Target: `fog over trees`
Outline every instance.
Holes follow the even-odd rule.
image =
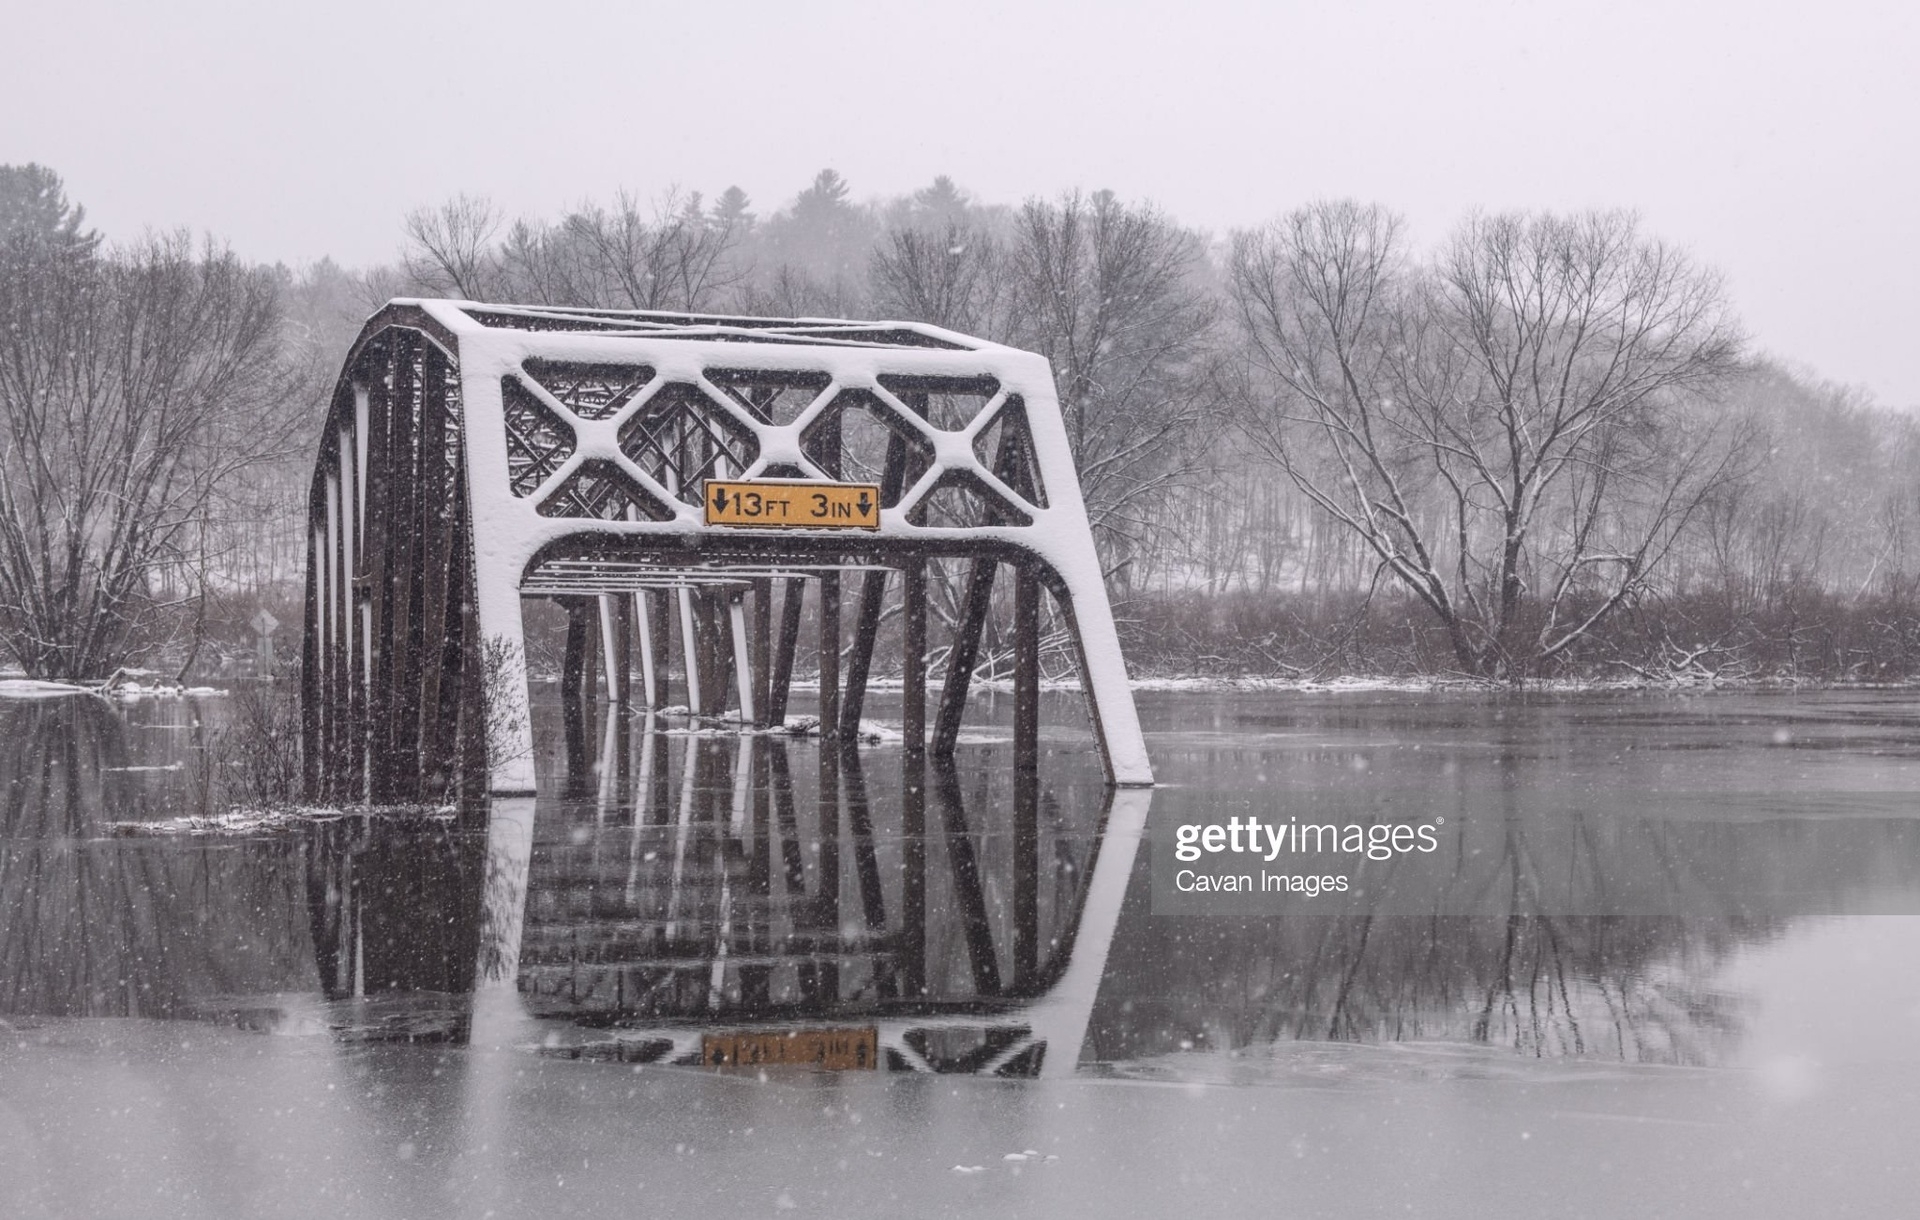
[[[1553,677],[1886,679],[1912,677],[1920,660],[1920,441],[1914,417],[1752,350],[1720,279],[1624,213],[1477,213],[1446,234],[1414,234],[1382,203],[1275,201],[1275,221],[1244,233],[1201,233],[1151,205],[1097,190],[987,204],[944,177],[902,198],[869,199],[829,168],[783,204],[681,188],[584,200],[552,216],[511,217],[489,200],[455,192],[395,219],[396,258],[384,267],[260,267],[191,234],[98,236],[50,169],[0,166],[0,658],[37,676],[98,677],[126,662],[212,670],[247,648],[246,618],[261,604],[296,618],[304,500],[316,428],[338,363],[364,316],[393,295],[439,295],[534,304],[921,320],[1042,353],[1049,360],[1135,670],[1325,677],[1341,673],[1457,674],[1498,681]]]

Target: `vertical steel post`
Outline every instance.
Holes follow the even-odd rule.
[[[695,715],[706,714],[706,705],[702,684],[698,635],[692,601],[692,590],[685,585],[677,589],[680,630],[682,634],[682,648],[685,666],[689,709]]]
[[[743,592],[736,591],[728,598],[728,612],[730,620],[736,680],[742,721],[747,724],[756,724],[754,678],[754,671],[749,658],[748,636]]]
[[[650,710],[660,707],[652,618],[649,608],[650,596],[648,591],[642,590],[631,594],[632,603],[637,616],[643,691],[645,706]]]
[[[752,580],[753,617],[749,663],[754,680],[754,715],[750,722],[756,727],[767,727],[767,717],[771,702],[772,604],[773,581],[764,577]]]
[[[330,797],[337,799],[346,751],[344,706],[340,574],[342,543],[340,524],[340,485],[338,472],[329,472],[327,479],[327,509],[324,599],[325,612],[323,641],[326,659],[325,668],[327,697],[324,762],[327,774],[324,786]]]
[[[670,705],[671,655],[671,617],[670,608],[671,596],[666,590],[654,590],[645,594],[649,601],[649,615],[651,622],[651,647],[655,667],[654,710],[659,711]]]
[[[421,677],[419,604],[421,531],[418,456],[420,385],[415,362],[421,340],[416,332],[401,330],[393,340],[393,392],[390,399],[389,461],[392,474],[389,531],[395,556],[387,592],[392,624],[389,640],[392,656],[389,679],[392,689],[391,715],[384,727],[387,741],[386,800],[408,800],[417,797],[419,773],[418,760]]]
[[[617,594],[599,594],[597,598],[598,624],[603,660],[606,698],[611,706],[618,707],[624,703],[623,674],[620,657],[620,637],[618,630]]]
[[[564,749],[567,771],[564,791],[570,797],[584,796],[587,764],[586,726],[584,700],[589,697],[588,674],[591,654],[588,636],[589,603],[585,598],[568,597],[561,600],[568,616],[561,679]]]
[[[391,591],[394,574],[393,484],[396,476],[391,459],[393,350],[397,341],[391,334],[370,348],[368,359],[369,436],[367,444],[367,517],[378,524],[366,550],[369,567],[368,600],[371,621],[367,624],[370,664],[367,679],[367,799],[371,802],[390,801],[392,765],[387,744],[387,728],[392,716],[393,696]]]
[[[838,570],[827,570],[820,574],[819,673],[819,734],[823,742],[836,740],[839,735],[840,683],[840,580]]]
[[[902,995],[914,1000],[926,993],[927,878],[926,873],[926,685],[927,561],[915,558],[903,572],[903,647],[902,772],[903,798],[902,829],[902,922],[900,964]]]
[[[801,632],[806,582],[803,578],[795,577],[786,580],[782,603],[781,626],[770,676],[767,720],[770,727],[778,727],[784,723],[788,705],[791,679]]]
[[[1038,947],[1038,806],[1040,666],[1039,658],[1040,583],[1030,564],[1016,567],[1014,621],[1014,811],[1013,848],[1014,934],[1013,949],[1015,988],[1026,989],[1037,981]]]
[[[632,700],[632,683],[633,599],[616,594],[612,596],[616,649],[615,664],[618,677],[618,702],[623,708],[629,706]]]
[[[454,576],[450,567],[451,534],[455,518],[451,506],[453,482],[449,461],[447,387],[450,369],[438,346],[422,342],[421,380],[417,393],[420,406],[416,449],[418,546],[416,568],[419,587],[414,653],[419,680],[419,713],[413,736],[422,765],[411,772],[412,783],[426,786],[413,792],[416,800],[436,799],[445,788],[451,751],[450,725],[442,713],[442,685],[453,658],[448,654],[450,586]]]

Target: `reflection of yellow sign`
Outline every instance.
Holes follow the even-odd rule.
[[[860,1029],[822,1030],[780,1030],[727,1034],[705,1034],[702,1040],[702,1063],[712,1067],[768,1065],[812,1066],[828,1070],[868,1070],[878,1067],[878,1039],[875,1027]]]
[[[859,528],[877,530],[880,524],[880,488],[876,485],[793,480],[731,481],[710,480],[705,483],[705,523],[709,525],[764,528]]]

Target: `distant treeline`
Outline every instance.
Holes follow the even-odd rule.
[[[268,385],[314,433],[341,357],[366,314],[394,295],[442,295],[533,304],[919,320],[1039,352],[1050,360],[1091,517],[1137,669],[1322,676],[1343,672],[1465,674],[1492,680],[1559,677],[1888,679],[1909,677],[1920,620],[1920,434],[1913,416],[1748,351],[1718,278],[1619,213],[1477,215],[1431,246],[1415,246],[1385,208],[1345,202],[1307,204],[1254,231],[1209,235],[1107,191],[986,204],[944,177],[908,196],[864,202],[830,169],[783,206],[763,210],[737,188],[587,201],[557,216],[509,218],[487,200],[460,195],[397,219],[394,262],[353,272],[334,264],[248,269],[270,292],[274,338],[248,358],[275,371],[222,400],[227,415]],[[94,649],[80,669],[148,656],[207,665],[244,653],[254,606],[295,611],[310,453],[301,442],[247,455],[244,497],[209,489],[123,595],[143,608],[117,647]],[[57,265],[48,248],[119,266],[159,255],[101,246],[49,170],[0,166],[1,306],[58,347],[43,283]],[[0,404],[11,414],[58,391],[12,376],[0,356]],[[27,667],[51,671],[13,626],[0,605],[0,635]],[[174,246],[172,256],[210,272],[232,256]],[[230,444],[232,433],[208,423],[192,444]]]

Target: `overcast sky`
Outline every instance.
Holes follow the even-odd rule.
[[[300,263],[326,254],[352,266],[392,257],[403,212],[459,191],[489,194],[511,212],[546,213],[624,185],[648,196],[672,184],[713,194],[736,182],[767,212],[831,165],[864,197],[906,192],[945,172],[987,202],[1106,186],[1221,234],[1317,197],[1353,195],[1405,212],[1420,239],[1435,240],[1470,209],[1626,207],[1724,272],[1757,346],[1904,406],[1920,402],[1920,28],[1908,3],[1605,2],[1572,4],[1384,2],[949,3],[656,3],[272,3],[13,5],[0,77],[0,161],[51,165],[108,235],[182,224],[227,238],[246,256]]]

